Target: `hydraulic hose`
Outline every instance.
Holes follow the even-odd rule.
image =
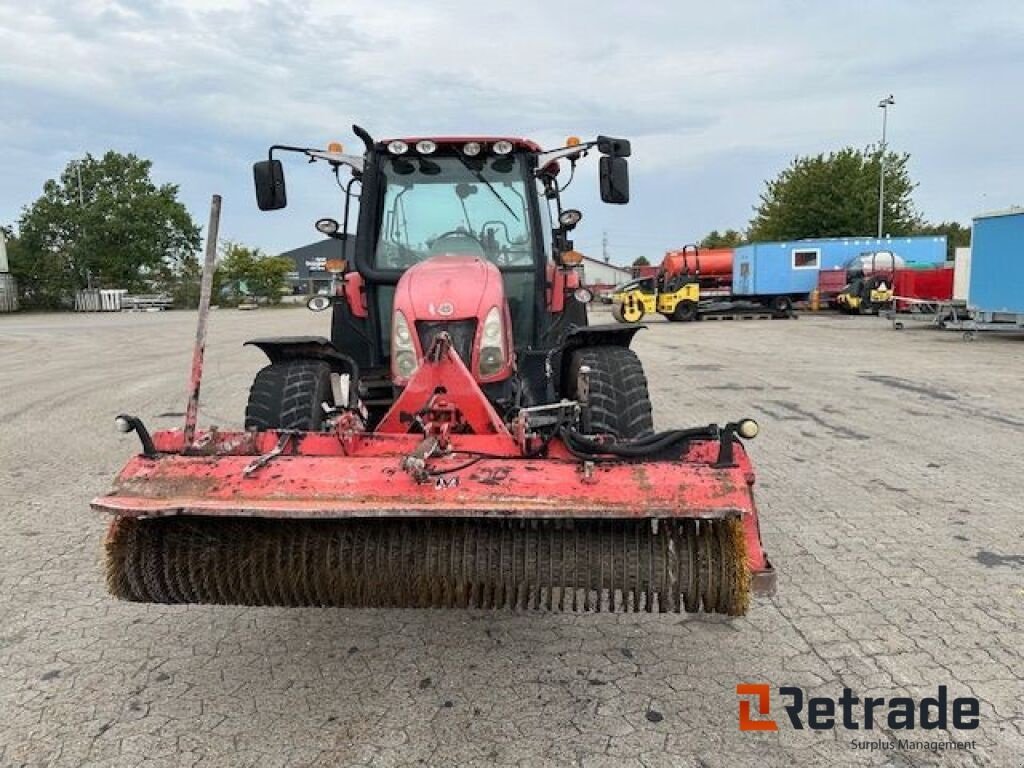
[[[663,455],[673,449],[683,450],[687,444],[698,439],[716,439],[720,433],[719,425],[711,425],[700,427],[665,431],[627,441],[611,441],[605,442],[588,437],[574,430],[563,427],[560,431],[560,435],[570,452],[579,458],[596,461],[604,461],[628,459],[641,460]]]

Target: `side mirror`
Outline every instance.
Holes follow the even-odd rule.
[[[624,158],[605,156],[599,159],[600,192],[602,201],[606,203],[619,204],[629,203],[629,189],[628,162]]]
[[[262,211],[275,210],[284,208],[287,204],[284,172],[281,161],[276,159],[256,162],[253,167],[253,174],[258,208]]]

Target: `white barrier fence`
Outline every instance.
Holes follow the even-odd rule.
[[[169,309],[173,306],[173,299],[169,296],[162,294],[149,294],[129,295],[127,290],[121,289],[85,289],[77,292],[75,298],[75,311],[82,312],[117,312],[125,310],[150,311]]]
[[[77,292],[75,298],[75,311],[82,312],[114,312],[121,311],[124,297],[127,295],[127,291],[122,289],[84,289]]]

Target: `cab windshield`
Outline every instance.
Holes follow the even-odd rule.
[[[526,183],[527,174],[522,158],[515,156],[488,157],[438,156],[399,156],[386,158],[383,163],[385,186],[382,224],[375,255],[377,269],[401,270],[436,255],[447,254],[473,255],[488,259],[500,268],[534,267],[535,257],[527,204]]]

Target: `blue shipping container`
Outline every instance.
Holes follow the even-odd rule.
[[[983,312],[1024,313],[1024,208],[1014,208],[1006,211],[981,215],[974,218],[972,231],[969,303],[971,308]]]
[[[818,272],[824,269],[840,269],[852,258],[864,253],[889,250],[907,262],[938,264],[946,261],[946,236],[918,236],[876,238],[864,237],[811,239],[785,242],[758,243],[737,247],[734,252],[733,277],[733,294],[739,296],[765,296],[778,295],[807,296],[818,284]]]

